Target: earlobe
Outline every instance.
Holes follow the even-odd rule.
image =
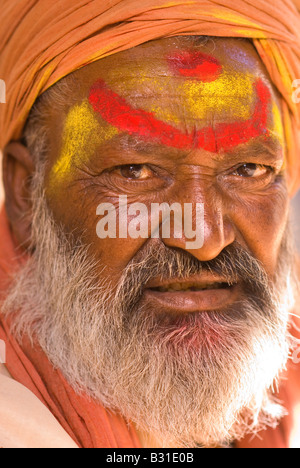
[[[5,148],[3,154],[3,178],[5,194],[5,206],[15,240],[22,249],[26,249],[30,246],[31,226],[31,209],[32,205],[31,200],[30,181],[34,171],[34,166],[32,158],[27,148],[19,142],[11,142]]]

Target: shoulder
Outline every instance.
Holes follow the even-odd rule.
[[[0,367],[0,447],[9,448],[77,448],[76,444],[64,430],[52,414],[31,391],[11,378],[11,377],[2,364]]]

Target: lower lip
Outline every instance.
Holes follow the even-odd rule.
[[[146,289],[144,292],[144,301],[150,306],[154,308],[164,309],[167,312],[176,313],[201,312],[222,309],[236,301],[238,297],[240,289],[238,285],[234,285],[227,288],[193,291],[181,291],[161,292],[150,289]]]

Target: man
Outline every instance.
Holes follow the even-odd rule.
[[[292,328],[297,282],[295,255],[289,227],[289,203],[299,181],[299,110],[292,98],[292,83],[300,71],[299,16],[291,1],[283,1],[271,9],[262,2],[240,2],[239,12],[233,12],[226,2],[183,1],[171,3],[155,0],[137,6],[136,2],[112,1],[108,8],[65,1],[59,7],[45,2],[21,2],[5,11],[9,25],[3,33],[1,61],[8,88],[7,103],[0,116],[6,210],[2,224],[2,288],[3,294],[1,339],[7,343],[7,369],[16,380],[35,393],[69,435],[80,447],[285,447],[298,446],[296,408],[299,401],[299,367],[291,360],[296,330]],[[203,242],[191,247],[188,232],[176,232],[177,215],[171,215],[169,232],[162,213],[154,230],[150,224],[152,207],[162,203],[203,207]],[[20,34],[31,25],[26,53],[12,66],[14,54],[21,54]],[[195,235],[202,228],[194,211],[191,229]],[[66,434],[60,434],[66,444],[72,445]],[[125,212],[120,201],[128,203]]]

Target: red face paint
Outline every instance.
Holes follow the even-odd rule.
[[[120,131],[135,135],[145,140],[175,148],[182,149],[186,149],[201,148],[207,151],[215,153],[222,151],[227,151],[258,136],[267,135],[268,131],[266,127],[268,105],[270,101],[270,91],[260,78],[253,84],[256,97],[256,102],[252,117],[248,120],[231,123],[218,123],[214,127],[208,126],[192,133],[185,133],[171,125],[157,119],[153,113],[140,109],[135,109],[123,98],[108,88],[102,79],[96,82],[91,88],[89,96],[89,101],[95,111],[108,123],[116,128]]]
[[[173,71],[187,77],[191,77],[195,79],[199,80],[203,82],[210,82],[216,80],[222,72],[222,67],[218,60],[214,57],[208,55],[198,51],[194,52],[185,51],[179,54],[169,56],[167,60],[170,67]]]

